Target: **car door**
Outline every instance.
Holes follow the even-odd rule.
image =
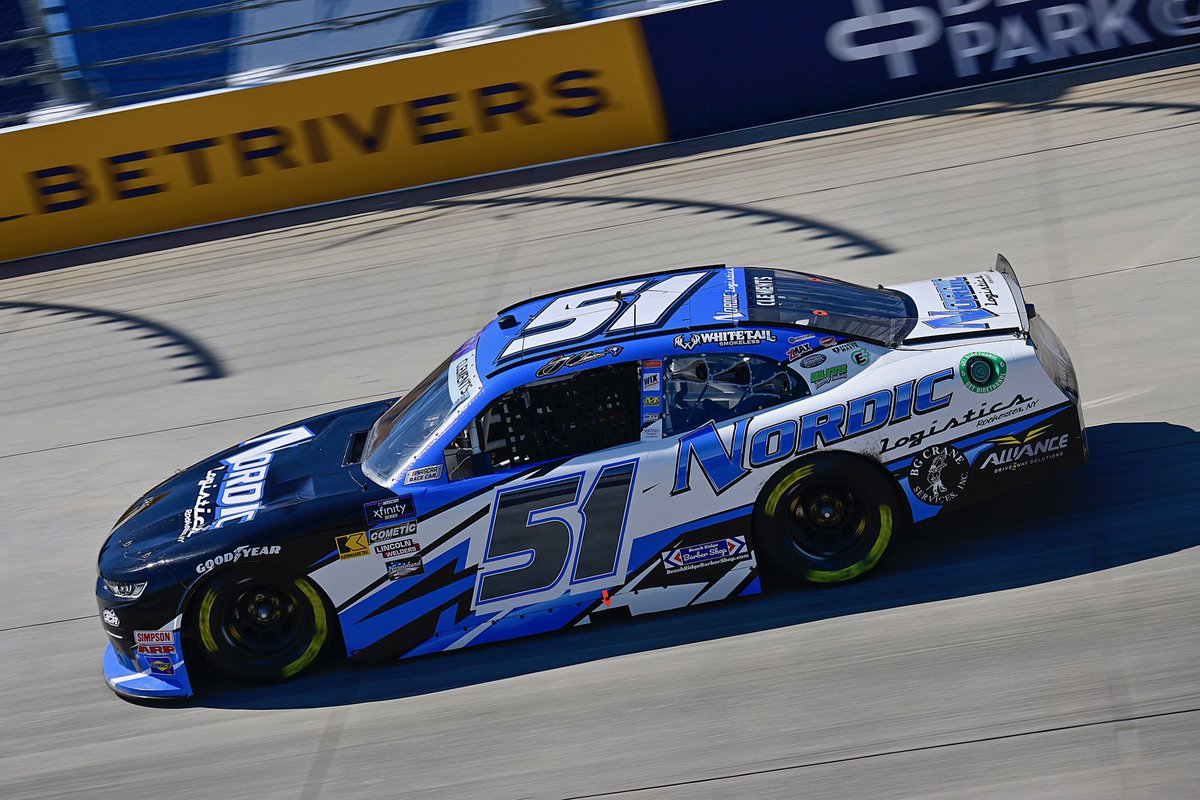
[[[461,549],[463,574],[471,574],[458,606],[439,620],[438,638],[454,637],[461,647],[477,638],[486,641],[561,627],[571,622],[569,614],[550,611],[568,606],[581,609],[621,583],[628,562],[630,512],[642,462],[640,361],[625,361],[589,368],[563,370],[515,388],[486,404],[445,449],[447,484],[431,490],[431,502],[442,505],[436,496],[448,492],[460,498],[453,513],[462,532],[454,535]]]

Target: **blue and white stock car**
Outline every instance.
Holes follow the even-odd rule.
[[[267,683],[298,675],[330,648],[362,661],[415,656],[760,592],[760,572],[824,585],[854,579],[877,565],[892,540],[914,522],[1086,460],[1078,391],[1071,360],[1049,327],[1027,306],[1010,265],[1001,257],[995,269],[877,289],[778,269],[701,267],[612,281],[521,302],[506,309],[403,398],[326,414],[259,436],[190,468],[152,489],[120,518],[99,556],[98,602],[109,643],[103,671],[115,692],[134,697],[182,697],[193,693],[189,673],[202,661],[227,676]]]

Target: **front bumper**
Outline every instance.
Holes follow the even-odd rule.
[[[183,658],[179,631],[173,631],[174,655],[146,655],[138,653],[131,657],[117,650],[111,643],[107,646],[103,661],[104,677],[110,688],[117,694],[132,698],[147,699],[185,698],[192,696],[193,692]]]

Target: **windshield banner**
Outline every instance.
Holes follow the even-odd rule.
[[[456,406],[474,397],[483,387],[476,366],[476,348],[471,347],[452,361],[448,371],[448,388],[452,402]]]

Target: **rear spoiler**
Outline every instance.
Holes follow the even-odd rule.
[[[1029,331],[1029,307],[1026,303],[1016,274],[1009,261],[1001,254],[997,254],[994,271],[1002,275],[1008,286],[1013,296],[1020,321],[1020,331],[1026,335]]]

